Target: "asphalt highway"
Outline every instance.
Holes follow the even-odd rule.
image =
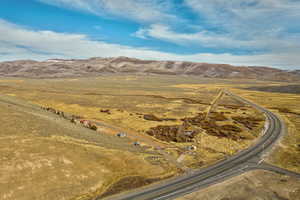
[[[229,178],[243,173],[250,170],[268,168],[275,170],[276,169],[263,164],[263,156],[276,142],[284,130],[284,125],[280,118],[279,118],[274,114],[266,109],[246,100],[227,91],[225,93],[243,102],[248,104],[261,111],[265,114],[267,120],[266,124],[267,124],[265,132],[256,143],[250,147],[230,157],[204,169],[199,170],[195,170],[184,175],[174,178],[166,180],[160,183],[156,184],[123,194],[112,196],[105,199],[110,200],[158,200],[173,199],[220,182]]]

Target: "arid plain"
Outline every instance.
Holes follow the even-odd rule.
[[[109,75],[89,78],[62,78],[50,79],[4,78],[0,79],[1,143],[1,164],[0,195],[2,199],[89,199],[96,196],[102,197],[148,184],[198,168],[204,167],[223,159],[253,144],[263,131],[265,119],[262,113],[224,93],[227,90],[267,108],[281,116],[285,121],[288,130],[274,150],[266,159],[268,162],[293,171],[300,172],[300,106],[300,94],[295,90],[281,89],[295,87],[287,83],[254,80],[201,78],[192,76],[145,75]],[[42,108],[50,108],[64,113],[65,116],[75,116],[79,120],[87,120],[97,126],[96,131],[71,122],[68,118],[48,111]],[[118,133],[125,133],[123,137],[117,137]]]

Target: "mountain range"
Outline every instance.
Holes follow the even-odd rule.
[[[299,70],[289,71],[269,67],[253,66],[236,66],[225,64],[215,64],[179,61],[165,61],[143,60],[134,58],[122,57],[103,58],[95,57],[96,58],[82,59],[52,59],[44,61],[23,60],[0,62],[0,77],[17,77],[40,78],[53,78],[76,77],[81,77],[96,76],[110,74],[149,74],[172,75],[192,75],[201,77],[216,78],[237,78],[262,80],[279,81],[300,81],[300,75]]]

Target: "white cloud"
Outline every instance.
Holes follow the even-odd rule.
[[[193,33],[180,33],[172,30],[169,26],[161,24],[153,24],[146,28],[142,28],[137,31],[134,36],[144,39],[150,38],[149,37],[182,45],[187,46],[195,45],[204,47],[217,48],[221,48],[223,49],[230,48],[256,50],[264,49],[265,50],[277,51],[281,52],[292,51],[298,51],[300,54],[300,43],[298,42],[300,39],[300,34],[293,37],[284,38],[270,37],[270,35],[262,36],[254,36],[250,39],[240,39],[232,37],[232,35],[228,34],[220,34],[204,30],[199,32]]]
[[[211,0],[184,0],[183,4],[193,10],[195,14],[200,16],[199,20],[190,21],[179,14],[176,15],[176,8],[182,5],[171,0],[39,0],[39,1],[61,7],[79,10],[101,16],[118,17],[130,19],[141,23],[145,26],[132,35],[143,39],[152,38],[174,43],[185,46],[191,45],[201,47],[206,47],[218,49],[225,49],[246,50],[276,52],[282,53],[287,52],[300,52],[300,32],[299,34],[300,26],[299,22],[300,18],[300,1],[292,0]],[[201,30],[196,32],[184,32],[186,27],[201,26]],[[206,30],[206,25],[202,26],[203,22],[222,31],[217,31],[214,29]],[[289,29],[298,29],[298,33]],[[185,24],[182,22],[190,23],[192,24]]]
[[[193,10],[195,14],[199,16],[199,21],[195,20],[192,25],[202,27],[195,32],[189,32],[179,31],[178,27],[167,25],[162,23],[158,24],[153,24],[140,29],[134,34],[137,37],[145,39],[152,38],[182,45],[186,47],[191,46],[205,47],[217,49],[222,49],[249,50],[254,52],[259,51],[264,51],[273,54],[296,53],[300,54],[300,11],[300,1],[290,0],[234,0],[230,1],[226,0],[185,0],[184,3]],[[207,24],[214,28],[206,31]]]
[[[91,13],[101,16],[113,17],[115,16],[130,19],[141,22],[150,22],[171,20],[177,18],[173,15],[168,13],[173,4],[168,0],[38,0],[40,1],[49,4],[61,7],[69,8]]]
[[[217,63],[225,63],[239,65],[258,65],[277,66],[283,68],[297,68],[296,63],[300,63],[300,57],[297,52],[291,53],[270,54],[242,56],[227,54],[200,54],[182,55],[158,51],[145,48],[138,48],[116,44],[112,44],[100,41],[94,41],[90,39],[85,35],[77,34],[58,33],[51,31],[37,31],[29,30],[3,20],[0,20],[0,60],[31,59],[35,59],[39,60],[51,58],[84,58],[97,56],[104,57],[124,56],[133,57],[144,59],[169,60],[178,60]]]
[[[239,41],[232,38],[228,35],[217,34],[212,32],[209,32],[204,30],[199,32],[193,33],[179,33],[172,30],[169,26],[161,24],[153,24],[148,28],[142,28],[138,30],[135,34],[135,36],[141,38],[145,39],[150,37],[162,40],[171,42],[182,45],[198,45],[206,47],[216,47],[229,48],[236,47],[253,46],[252,41]]]
[[[290,0],[230,0],[232,1],[224,0],[212,0],[208,1],[204,0],[184,0],[185,4],[191,8],[195,13],[205,19],[208,23],[224,29],[229,32],[235,37],[251,38],[255,35],[276,36],[285,32],[290,28],[299,27],[300,11],[300,1]]]

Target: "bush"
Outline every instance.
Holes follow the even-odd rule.
[[[91,124],[90,129],[97,131],[97,126],[93,125],[92,126]]]

